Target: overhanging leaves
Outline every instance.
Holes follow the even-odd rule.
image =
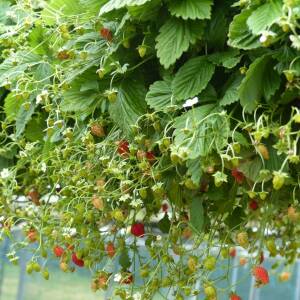
[[[259,39],[257,36],[252,35],[247,25],[247,21],[252,12],[252,10],[248,9],[249,10],[245,10],[238,15],[236,15],[230,25],[229,30],[229,38],[228,43],[231,47],[243,49],[245,50],[257,48],[260,46]]]
[[[171,82],[161,81],[156,81],[156,82],[152,84],[149,88],[149,90],[146,96],[146,101],[151,108],[158,111],[162,110],[162,111],[175,104],[174,97],[172,93],[171,84]]]
[[[202,201],[199,197],[194,197],[194,198],[191,204],[190,211],[190,221],[192,229],[196,231],[197,232],[201,232],[202,229],[204,224],[204,212],[203,208]]]
[[[252,112],[255,108],[257,104],[261,101],[263,97],[267,100],[276,92],[280,85],[280,77],[278,73],[274,70],[274,63],[270,55],[266,55],[256,59],[250,66],[240,86],[239,91],[240,102],[247,112]]]
[[[131,133],[131,125],[135,124],[138,118],[146,112],[146,104],[145,99],[146,91],[144,86],[139,82],[135,80],[127,79],[122,82],[119,88],[118,95],[116,102],[110,105],[109,111],[112,118],[119,126],[121,128],[127,133]]]
[[[176,61],[184,52],[188,50],[189,46],[196,41],[196,39],[201,37],[203,28],[202,23],[190,21],[186,21],[179,19],[174,18],[170,18],[160,29],[160,33],[156,40],[157,42],[156,47],[157,51],[157,55],[160,60],[160,62],[166,69],[176,62]]]
[[[215,104],[209,104],[191,110],[184,114],[176,118],[174,124],[175,130],[174,134],[175,138],[174,144],[178,147],[186,147],[188,152],[188,159],[195,159],[201,156],[205,156],[206,155],[215,149],[221,149],[227,145],[229,133],[229,125],[226,119],[218,113]]]
[[[269,2],[268,2],[254,10],[251,14],[247,21],[247,24],[253,34],[259,34],[268,28],[277,20],[282,16],[282,1],[280,0],[274,0]]]
[[[186,20],[189,19],[209,19],[211,14],[211,12],[212,0],[196,0],[198,1],[190,0],[174,0],[170,2],[169,6],[169,10],[171,14],[177,17],[180,17]]]
[[[137,6],[142,5],[151,0],[110,0],[110,1],[101,7],[100,14],[101,15],[102,15],[116,9],[119,9],[128,6]]]
[[[172,86],[176,99],[181,100],[189,98],[194,96],[198,94],[205,88],[212,77],[214,72],[214,65],[207,60],[205,56],[201,56],[190,60],[184,65],[181,67],[175,76]]]

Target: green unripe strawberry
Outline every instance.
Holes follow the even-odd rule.
[[[36,272],[40,272],[41,268],[39,264],[40,263],[34,262],[33,265],[33,270]]]
[[[225,259],[229,257],[229,249],[225,248],[222,248],[220,253],[223,259],[224,258]]]
[[[103,79],[105,75],[105,69],[103,68],[101,68],[97,70],[97,73],[100,79]]]
[[[171,160],[174,164],[180,164],[182,161],[181,157],[175,152],[172,152],[170,156]]]
[[[112,213],[112,217],[116,220],[120,222],[123,222],[125,219],[123,212],[119,209],[115,209]]]
[[[224,182],[227,182],[227,175],[222,172],[218,171],[213,175],[214,179],[214,182],[216,187],[220,187]]]
[[[172,283],[172,281],[170,277],[166,277],[162,279],[161,284],[162,287],[167,287],[171,285]]]
[[[147,188],[141,188],[139,191],[139,195],[140,195],[142,199],[146,199],[147,197],[148,192],[147,194]]]
[[[124,48],[129,49],[130,47],[130,40],[127,38],[123,40],[122,44]]]
[[[30,107],[31,107],[31,103],[30,102],[26,102],[22,104],[23,107],[25,111],[29,111]]]
[[[203,265],[205,269],[211,271],[215,269],[217,260],[216,259],[214,256],[208,256],[204,261]]]
[[[146,55],[147,51],[147,47],[144,45],[140,45],[137,50],[138,50],[139,56],[142,58]]]
[[[270,253],[271,256],[276,256],[277,254],[277,249],[274,239],[269,239],[268,241],[267,239],[266,246],[267,248]]]
[[[175,300],[184,300],[184,298],[181,294],[177,294],[175,298]]]
[[[204,287],[204,293],[207,297],[209,299],[215,298],[216,294],[216,289],[212,286],[210,285],[208,285]]]
[[[191,272],[195,272],[197,268],[197,262],[198,262],[196,257],[194,256],[190,256],[188,259],[188,260],[187,264],[189,269]]]
[[[236,239],[237,239],[237,243],[242,247],[246,249],[249,245],[249,241],[247,232],[240,232],[239,234],[238,232]]]
[[[258,193],[261,200],[265,200],[268,194],[268,192],[263,191]]]
[[[118,93],[117,90],[111,89],[113,90],[106,91],[106,93],[105,93],[110,103],[114,103],[116,102]]]
[[[198,187],[193,181],[191,178],[187,178],[184,183],[186,188],[192,190],[194,190],[198,188]]]
[[[273,172],[274,176],[272,181],[273,185],[273,187],[276,191],[277,190],[281,189],[284,184],[285,180],[285,179],[287,176],[288,175],[284,173],[279,171],[280,172],[275,172],[277,171]]]
[[[300,113],[296,113],[298,114],[294,115],[293,119],[295,123],[298,123],[299,125],[300,121]]]
[[[254,191],[247,191],[247,193],[250,199],[254,199],[256,197],[257,193]]]
[[[241,145],[238,143],[233,143],[232,147],[233,147],[234,152],[239,153],[240,153],[241,149]]]
[[[49,271],[46,269],[45,268],[42,272],[42,275],[45,280],[48,280],[50,275],[49,276]]]
[[[149,276],[149,268],[147,267],[143,267],[145,268],[141,268],[140,272],[140,276],[143,278],[145,278]]]
[[[31,262],[27,264],[26,267],[26,271],[29,275],[30,274],[33,272],[33,265]]]

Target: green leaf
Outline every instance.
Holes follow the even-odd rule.
[[[116,9],[119,9],[128,6],[137,6],[142,5],[151,0],[111,0],[101,7],[100,11],[100,15],[102,15]]]
[[[201,38],[203,30],[203,24],[198,22],[192,21],[186,21],[179,19],[171,18],[160,28],[160,32],[156,39],[157,42],[156,47],[157,51],[157,55],[160,60],[160,62],[166,69],[176,62],[177,59],[180,58],[183,53],[188,50],[189,46],[195,42],[197,38]]]
[[[269,153],[269,160],[265,160],[265,168],[271,171],[271,172],[276,171],[280,169],[284,161],[285,157],[283,154],[279,155],[278,155],[277,151],[272,145],[272,143],[268,143],[267,146]],[[288,164],[285,164],[285,166],[283,170],[281,171],[285,172],[288,172],[289,170]]]
[[[262,163],[261,159],[258,157],[255,158],[255,159],[244,162],[239,165],[239,170],[244,173],[245,176],[254,182],[258,180],[259,176],[259,173],[263,166]]]
[[[217,92],[213,85],[209,83],[204,90],[200,93],[198,97],[199,97],[200,101],[209,102],[216,102],[218,98]]]
[[[238,226],[242,224],[244,217],[245,219],[245,211],[244,209],[240,207],[236,207],[232,212],[227,218],[225,221],[226,224],[231,228],[235,228],[240,227]]]
[[[82,112],[87,110],[94,105],[96,101],[99,97],[99,93],[90,90],[82,92],[82,91],[74,89],[71,89],[63,93],[63,99],[60,105],[60,109],[64,112]]]
[[[8,159],[5,157],[0,156],[0,171],[2,171],[2,169],[7,168],[11,166],[13,162],[13,160],[9,159]]]
[[[202,56],[191,59],[181,67],[175,76],[172,85],[174,92],[174,94],[177,100],[183,100],[194,96],[198,94],[205,88],[212,77],[214,73],[215,68],[213,64],[207,61],[206,57]]]
[[[13,81],[18,79],[18,76],[22,75],[26,69],[30,66],[37,65],[41,62],[41,56],[38,55],[33,53],[29,53],[24,51],[20,51],[6,59],[0,66],[0,82],[4,82],[5,80],[9,80]]]
[[[174,143],[176,147],[186,147],[188,152],[188,159],[195,159],[201,156],[205,156],[215,149],[221,150],[223,148],[227,145],[230,131],[227,118],[218,114],[209,115],[217,112],[215,104],[207,104],[189,111],[176,118],[174,124],[175,129],[174,134],[175,138]]]
[[[241,133],[237,131],[234,131],[233,135],[233,139],[236,143],[237,142],[243,146],[248,147],[249,147],[250,144],[245,136]]]
[[[220,6],[214,9],[211,19],[207,25],[207,27],[205,31],[205,39],[207,43],[209,49],[214,49],[214,51],[224,49],[226,44],[227,37],[228,31],[228,21],[226,17],[226,12],[223,11],[226,10],[220,1],[219,4]]]
[[[26,125],[31,118],[34,112],[36,105],[35,103],[31,103],[29,110],[25,110],[23,106],[20,109],[17,115],[16,120],[16,137],[18,137],[22,134],[24,130]]]
[[[261,33],[265,30],[267,29],[278,20],[279,20],[283,13],[282,10],[282,1],[280,0],[273,0],[271,1],[266,3],[260,6],[255,10],[253,11],[247,21],[247,24],[250,29],[252,33],[257,35]]]
[[[212,0],[196,0],[198,1],[192,0],[172,0],[169,5],[169,10],[172,15],[183,18],[184,20],[191,19],[195,20],[196,19],[209,19],[211,14],[211,12]]]
[[[128,7],[128,11],[131,17],[136,19],[140,21],[146,21],[148,20],[155,19],[157,16],[161,7],[161,0],[151,0],[150,2],[146,2],[144,5],[136,6],[130,6]]]
[[[11,2],[6,0],[1,0],[0,7],[0,23],[5,23],[5,21],[6,21],[8,17],[6,13],[8,12],[10,8]]]
[[[6,115],[7,120],[10,122],[15,121],[18,113],[18,111],[19,111],[23,101],[21,100],[16,100],[16,98],[13,93],[9,93],[11,94],[8,94],[4,101],[4,111]]]
[[[196,231],[197,232],[201,232],[204,224],[204,212],[203,208],[202,201],[199,197],[194,197],[194,198],[191,204],[190,211],[190,222],[192,229]]]
[[[120,128],[124,130],[127,134],[131,132],[131,125],[134,125],[139,117],[145,113],[147,108],[145,100],[146,92],[145,87],[139,82],[135,80],[129,79],[125,79],[122,83],[119,88],[116,103],[110,104],[109,111],[112,118]]]
[[[170,176],[166,178],[166,189],[168,198],[170,202],[178,207],[181,207],[183,203],[182,189],[178,182],[179,182],[179,178],[171,174]]]
[[[52,67],[49,63],[43,62],[38,65],[34,73],[34,77],[38,82],[36,85],[42,90],[44,89],[45,85],[45,84],[49,84],[51,81],[51,77],[54,75]]]
[[[47,25],[55,25],[59,18],[63,19],[67,17],[72,17],[76,16],[77,22],[82,21],[82,22],[87,21],[93,16],[96,16],[101,6],[106,0],[98,0],[97,2],[94,0],[50,0],[47,4],[40,16]],[[84,12],[82,11],[84,6]]]
[[[30,33],[28,38],[30,47],[32,47],[34,53],[41,55],[48,55],[50,51],[49,46],[49,35],[47,32],[46,28],[45,28],[41,26],[35,26]]]
[[[44,132],[43,132],[46,127],[46,124],[43,117],[42,116],[39,116],[32,118],[28,123],[25,130],[25,136],[29,141],[34,142],[38,140],[42,141],[44,136]]]
[[[274,63],[270,55],[266,55],[256,59],[250,66],[247,72],[245,77],[242,82],[239,89],[240,102],[247,112],[251,112],[256,108],[257,103],[261,101],[263,96],[267,100],[275,94],[280,85],[280,77],[278,73],[274,70]]]
[[[119,257],[119,263],[124,270],[127,270],[131,265],[131,261],[129,256],[128,253],[127,249],[123,249]]]
[[[239,88],[243,78],[243,76],[239,74],[231,77],[228,81],[225,86],[225,92],[219,103],[222,106],[230,105],[231,104],[238,101],[239,99]]]
[[[257,48],[261,46],[260,42],[259,41],[259,37],[257,36],[252,35],[247,25],[247,21],[252,12],[253,11],[249,9],[243,11],[238,15],[235,16],[229,27],[229,35],[228,33],[229,38],[228,43],[231,47],[238,48],[246,50]]]
[[[158,228],[164,233],[168,233],[170,229],[170,225],[171,225],[167,212],[162,219],[157,223]]]
[[[156,82],[152,84],[149,88],[149,90],[146,96],[146,101],[148,105],[152,108],[157,111],[161,111],[165,110],[169,107],[175,105],[174,97],[172,93],[171,84],[171,82],[161,81],[156,81]]]
[[[217,52],[207,56],[207,59],[211,62],[217,65],[220,65],[226,68],[230,68],[229,69],[234,67],[240,62],[241,58],[241,57],[239,54],[239,50],[235,49],[230,49],[229,51],[223,52]]]
[[[187,172],[188,175],[192,177],[191,178],[194,183],[195,184],[199,184],[201,177],[203,173],[201,167],[201,163],[200,159],[196,159],[192,160],[188,160],[186,163],[188,169]]]
[[[90,114],[94,110],[96,103],[97,105],[97,100],[101,100],[101,96],[97,82],[95,84],[95,73],[93,69],[89,69],[91,70],[86,71],[82,74],[72,81],[71,86],[67,91],[63,92],[63,97],[62,101],[60,105],[61,110],[65,112],[72,112]],[[103,89],[108,88],[109,84],[104,78],[102,81]]]

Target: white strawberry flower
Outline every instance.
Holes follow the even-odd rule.
[[[137,292],[134,294],[133,295],[133,300],[141,300],[142,298],[142,297],[141,293]]]
[[[116,273],[114,276],[114,282],[120,282],[122,278],[122,275],[120,273]]]
[[[186,101],[183,105],[184,108],[191,107],[199,102],[199,101],[198,97],[194,97],[194,98],[186,100]]]
[[[4,179],[9,178],[11,175],[11,171],[10,173],[9,169],[5,168],[1,171],[0,176],[3,180]]]

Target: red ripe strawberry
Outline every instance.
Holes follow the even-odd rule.
[[[264,254],[262,251],[260,255],[260,261],[259,259],[260,263],[261,265],[264,261]]]
[[[269,283],[269,277],[268,272],[264,267],[260,266],[255,266],[253,269],[252,273],[256,280],[258,286],[260,285],[264,285]]]
[[[59,246],[55,246],[53,249],[53,251],[56,257],[60,257],[64,254],[64,250],[63,248]]]
[[[163,212],[167,212],[169,207],[168,208],[168,204],[167,203],[163,203],[165,204],[162,204],[161,208]]]
[[[103,274],[99,276],[98,281],[98,287],[101,289],[105,289],[107,288],[108,280],[108,276],[105,274]]]
[[[236,255],[236,248],[232,247],[229,249],[229,253],[230,257],[234,258]]]
[[[38,192],[39,191],[37,191],[33,189],[34,190],[29,191],[29,193],[27,195],[30,200],[36,205],[39,206],[40,204],[40,196]]]
[[[232,176],[236,179],[235,180],[238,184],[242,184],[245,178],[244,174],[236,168],[234,168],[234,170],[233,168],[231,172]]]
[[[73,252],[72,255],[72,260],[74,264],[80,267],[83,267],[84,266],[84,262],[83,260],[78,258],[75,252]]]
[[[109,242],[106,246],[106,251],[107,255],[111,258],[114,257],[114,256],[116,252],[116,250],[114,244],[111,242]]]
[[[100,33],[101,37],[105,39],[110,42],[112,41],[112,35],[111,31],[107,28],[102,28],[100,31]]]
[[[69,244],[66,244],[67,249],[72,251],[73,249],[74,251],[74,246]]]
[[[146,152],[146,155],[145,155],[147,159],[149,162],[153,162],[156,158],[153,152],[151,151]]]
[[[258,209],[259,207],[258,202],[255,200],[251,200],[249,203],[249,208],[254,211]]]
[[[28,240],[32,243],[36,242],[38,238],[38,234],[37,231],[36,231],[33,229],[32,229],[28,231],[27,236]]]
[[[122,284],[131,284],[133,281],[133,275],[131,273],[127,273],[123,275],[125,276],[124,277],[121,281]]]
[[[241,300],[243,299],[236,294],[231,294],[230,296],[230,300]]]
[[[134,236],[139,237],[143,237],[145,233],[144,226],[144,224],[140,223],[135,223],[133,224],[132,224],[131,228],[131,232]]]
[[[121,140],[123,141],[119,141],[118,144],[118,148],[117,150],[120,155],[125,155],[129,153],[130,152],[129,149],[129,143],[125,140]]]

